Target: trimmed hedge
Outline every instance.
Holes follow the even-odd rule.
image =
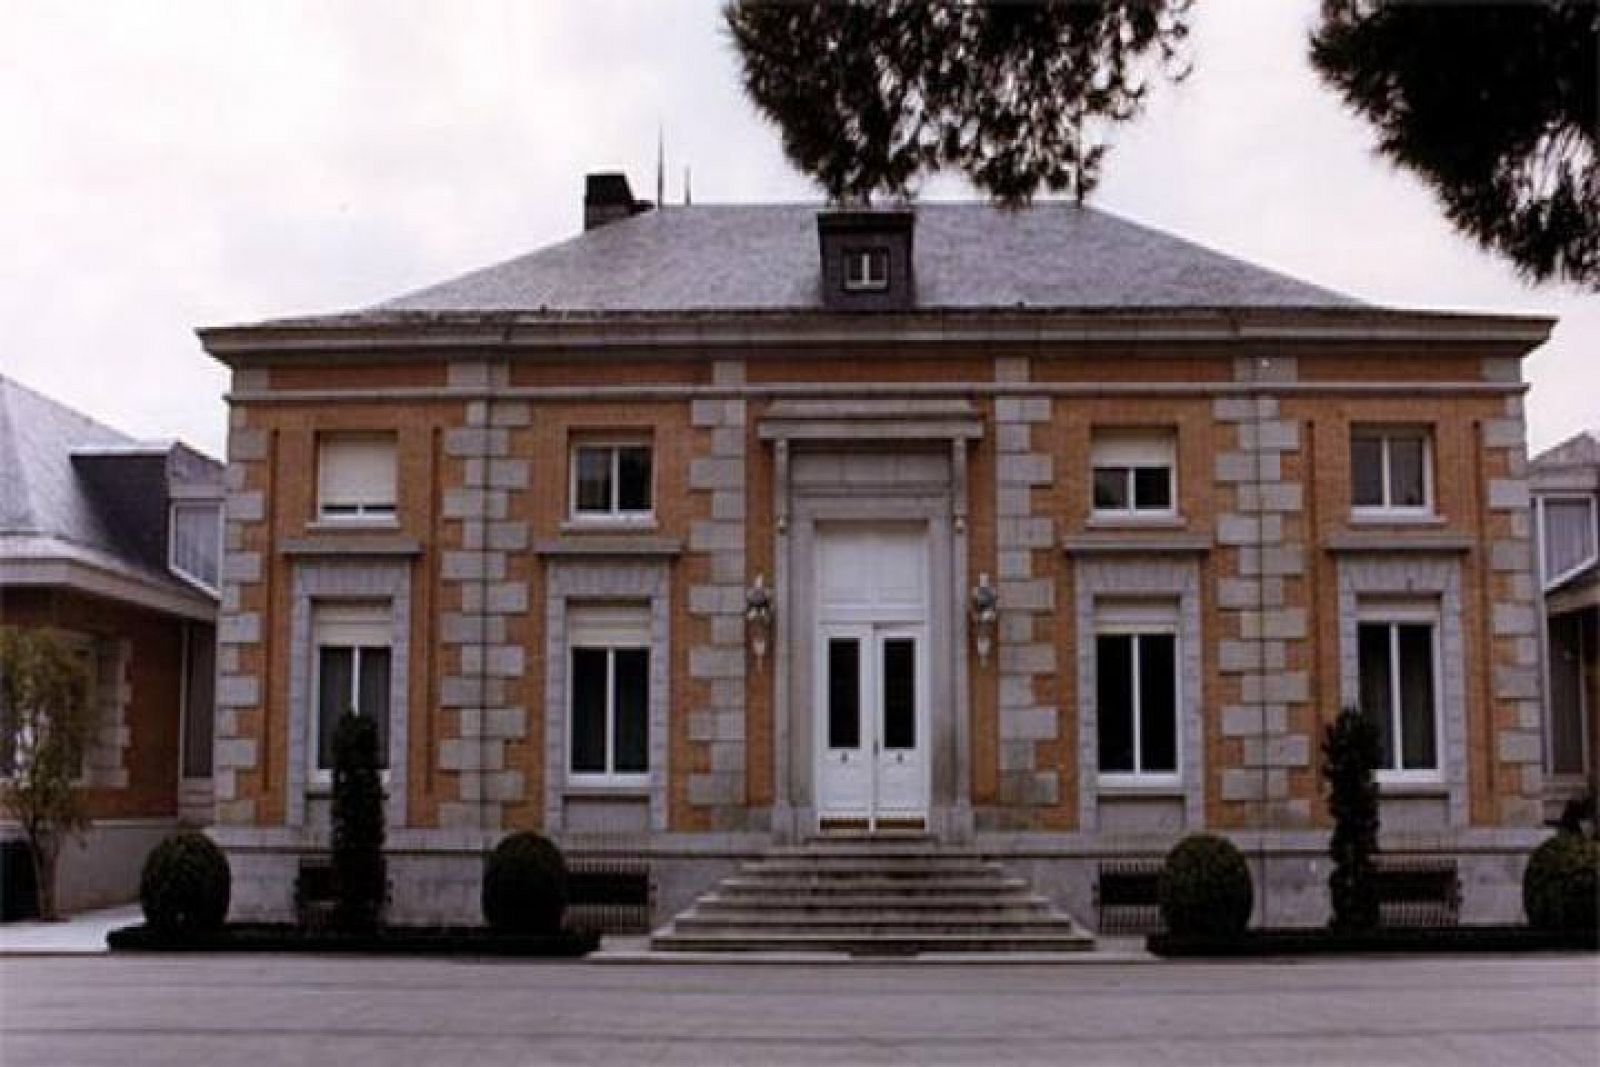
[[[1213,835],[1194,834],[1180,841],[1167,855],[1157,886],[1160,909],[1168,931],[1175,936],[1233,937],[1242,933],[1247,927],[1253,906],[1253,886],[1244,856],[1230,841]]]
[[[1600,947],[1593,932],[1550,931],[1521,926],[1464,926],[1408,929],[1384,929],[1347,933],[1324,928],[1256,929],[1225,937],[1154,934],[1145,941],[1149,952],[1162,957],[1224,958],[1389,953],[1428,954],[1569,951],[1596,952]]]
[[[205,835],[197,831],[182,831],[158,844],[145,859],[140,882],[140,903],[147,921],[152,928],[172,936],[206,934],[222,929],[231,898],[231,872],[224,853]]]
[[[552,935],[560,931],[568,900],[568,877],[565,861],[558,847],[538,833],[521,831],[503,838],[486,859],[481,901],[484,919],[497,932],[519,935]]]
[[[119,952],[266,952],[347,953],[380,955],[577,958],[596,950],[601,937],[589,930],[563,930],[552,936],[507,935],[480,927],[406,928],[387,927],[365,932],[305,929],[291,924],[232,924],[212,932],[174,935],[144,924],[114,930],[107,936],[108,947]]]
[[[1600,926],[1600,843],[1579,833],[1562,831],[1539,846],[1530,856],[1523,878],[1524,909],[1531,926],[1548,931],[1593,932]]]

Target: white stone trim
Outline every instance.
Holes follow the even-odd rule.
[[[651,831],[665,831],[668,827],[667,792],[668,774],[671,652],[670,569],[667,561],[552,559],[547,563],[545,655],[545,830],[555,836],[563,832],[565,803],[569,795],[595,795],[595,786],[571,780],[568,763],[568,620],[573,602],[630,600],[648,602],[650,645],[648,772],[645,790],[649,797]],[[634,787],[617,787],[616,795],[638,794]]]
[[[1373,556],[1359,558],[1347,557],[1338,559],[1338,611],[1341,707],[1359,706],[1360,692],[1357,629],[1362,617],[1362,598],[1431,599],[1438,603],[1437,649],[1440,769],[1438,778],[1448,796],[1449,826],[1462,828],[1468,823],[1465,659],[1460,566],[1456,559]]]
[[[1204,825],[1204,732],[1202,714],[1202,634],[1198,561],[1149,558],[1136,560],[1083,558],[1075,562],[1076,669],[1078,713],[1078,797],[1080,830],[1085,833],[1098,832],[1101,795],[1124,792],[1104,785],[1099,777],[1097,696],[1096,620],[1101,602],[1120,599],[1157,598],[1176,601],[1175,623],[1178,640],[1178,781],[1169,791],[1182,797],[1186,827],[1196,829]]]
[[[314,611],[317,600],[380,600],[389,603],[391,661],[389,750],[386,813],[388,826],[398,828],[407,825],[407,791],[410,703],[409,685],[412,575],[410,561],[297,560],[293,563],[289,658],[289,726],[285,825],[292,827],[305,827],[308,790],[314,786],[309,772],[311,732],[316,695],[313,689]]]

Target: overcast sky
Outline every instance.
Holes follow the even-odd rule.
[[[569,236],[580,227],[582,177],[591,170],[625,168],[639,195],[653,196],[657,127],[665,127],[669,200],[681,200],[682,168],[690,164],[696,202],[814,199],[816,190],[785,163],[775,135],[744,100],[714,0],[523,2],[174,2],[69,4],[5,0],[0,30],[0,371],[138,437],[178,437],[220,456],[225,432],[224,371],[201,352],[193,327],[364,305]],[[1527,363],[1531,444],[1536,451],[1600,421],[1600,299],[1569,288],[1523,286],[1506,266],[1452,232],[1419,182],[1374,158],[1371,133],[1314,80],[1304,54],[1316,0],[1234,0],[1196,5],[1191,79],[1158,86],[1143,118],[1117,132],[1096,206],[1381,305],[1557,314],[1555,338]],[[962,184],[940,178],[924,195],[961,196]]]

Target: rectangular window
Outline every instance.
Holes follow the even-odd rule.
[[[175,573],[213,592],[218,588],[219,568],[222,540],[221,505],[213,502],[181,502],[171,505],[169,521],[169,566]]]
[[[389,604],[319,604],[314,617],[315,647],[316,736],[315,769],[319,772],[331,771],[334,760],[334,741],[339,719],[348,712],[371,717],[377,726],[380,767],[387,767],[391,712],[391,613]]]
[[[1596,497],[1590,496],[1540,496],[1537,503],[1540,535],[1541,571],[1546,588],[1557,585],[1593,565],[1597,559],[1597,543],[1600,539],[1600,527],[1597,523]]]
[[[587,443],[575,446],[572,453],[571,513],[576,518],[631,520],[649,519],[653,509],[653,460],[651,447],[647,442],[617,444]]]
[[[215,632],[210,625],[189,624],[185,630],[184,651],[183,722],[183,777],[188,778],[210,778],[212,771],[214,710]]]
[[[596,604],[573,607],[569,612],[571,739],[569,769],[574,780],[629,783],[643,780],[649,771],[649,701],[650,647],[648,610],[638,605]]]
[[[1096,623],[1096,709],[1098,728],[1099,768],[1102,778],[1175,782],[1178,770],[1178,715],[1177,642],[1175,622],[1163,620],[1164,609],[1132,609],[1126,612],[1107,612]]]
[[[1094,434],[1091,452],[1093,496],[1093,511],[1098,516],[1118,517],[1167,516],[1175,514],[1176,435],[1170,431],[1132,430],[1097,430]]]
[[[370,433],[339,433],[318,436],[318,513],[321,520],[337,522],[390,522],[396,517],[397,485],[396,439],[394,434]]]
[[[1351,443],[1351,471],[1352,507],[1357,513],[1414,515],[1432,513],[1431,441],[1427,429],[1412,427],[1358,427],[1353,428]]]
[[[1550,617],[1549,624],[1550,721],[1549,726],[1549,769],[1555,775],[1576,777],[1584,774],[1589,767],[1588,708],[1592,683],[1585,665],[1596,663],[1596,627],[1591,620],[1593,612],[1571,612]]]
[[[1361,710],[1374,719],[1380,731],[1380,777],[1404,777],[1409,774],[1435,778],[1440,768],[1438,756],[1438,710],[1435,644],[1436,624],[1408,615],[1402,618],[1361,621],[1358,625],[1358,650]]]
[[[844,287],[850,291],[880,291],[888,288],[889,278],[889,256],[886,248],[848,249],[845,254],[845,268]]]

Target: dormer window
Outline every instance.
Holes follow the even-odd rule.
[[[844,285],[846,289],[852,291],[885,291],[889,285],[889,254],[886,248],[849,249],[845,253]]]

